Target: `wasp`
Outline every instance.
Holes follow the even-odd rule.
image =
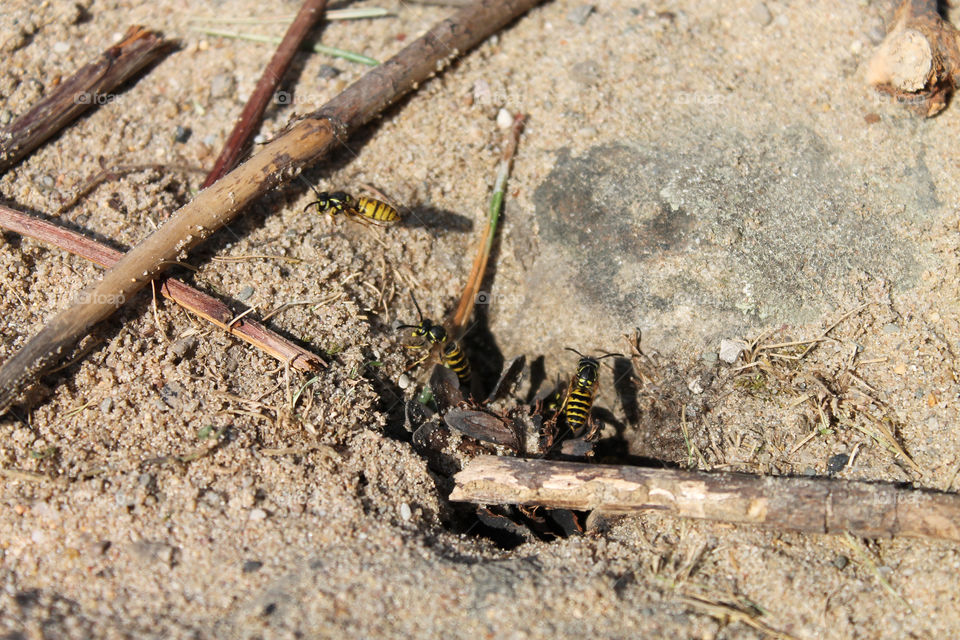
[[[311,185],[318,199],[304,206],[304,211],[315,206],[319,214],[328,213],[332,216],[342,214],[355,221],[367,224],[382,224],[395,222],[400,219],[400,215],[396,208],[382,201],[363,196],[355,197],[343,191],[327,192],[321,192]]]
[[[424,318],[415,298],[411,293],[413,301],[418,313],[419,323],[415,325],[403,324],[398,325],[397,329],[413,329],[413,336],[424,338],[427,344],[440,347],[440,360],[442,364],[455,372],[461,388],[469,393],[471,381],[471,369],[469,361],[459,343],[455,340],[449,339],[446,329],[441,325],[435,324],[430,320]]]
[[[594,399],[599,389],[599,361],[608,357],[623,356],[618,353],[609,353],[596,358],[583,355],[571,348],[566,348],[580,356],[575,376],[570,381],[563,403],[560,408],[559,413],[563,415],[567,426],[574,434],[578,433],[588,427],[585,439],[590,440],[596,436],[599,425],[591,425],[590,414]]]

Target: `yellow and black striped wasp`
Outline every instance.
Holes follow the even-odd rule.
[[[569,347],[565,349],[576,353],[580,358],[575,375],[569,383],[563,403],[558,413],[563,416],[570,431],[577,435],[586,428],[585,439],[589,441],[594,438],[599,430],[599,424],[592,424],[590,413],[595,397],[599,390],[599,361],[609,357],[623,357],[618,353],[608,353],[597,358],[586,356]]]
[[[413,329],[413,336],[425,338],[425,346],[432,348],[439,347],[439,359],[442,364],[456,373],[461,390],[469,396],[471,387],[471,369],[469,361],[466,356],[458,341],[450,339],[445,328],[441,325],[435,324],[430,320],[424,318],[421,310],[415,298],[411,292],[411,297],[417,310],[420,322],[416,325],[404,324],[397,325],[397,329]],[[414,366],[427,359],[429,354],[412,366]]]
[[[349,218],[360,223],[381,225],[400,221],[400,215],[396,208],[382,201],[363,196],[355,197],[343,191],[327,192],[321,192],[308,182],[318,198],[305,206],[304,211],[315,206],[319,214],[329,213],[332,217],[338,214],[344,214]]]

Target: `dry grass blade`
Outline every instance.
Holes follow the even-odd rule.
[[[316,371],[326,366],[320,357],[298,346],[259,323],[252,321],[230,323],[234,314],[225,304],[175,279],[165,279],[160,286],[161,294],[186,309],[284,362],[289,362],[295,369],[303,371]],[[111,267],[123,257],[122,253],[79,234],[13,209],[0,205],[0,227],[49,243],[104,267]]]
[[[681,601],[721,621],[741,622],[773,638],[784,640],[796,640],[794,636],[779,631],[762,622],[757,615],[732,605],[714,601],[708,601],[698,597],[686,596],[679,596]]]
[[[135,25],[129,29],[121,42],[107,49],[97,60],[86,65],[60,84],[49,94],[28,111],[0,131],[0,175],[92,106],[100,102],[99,98],[122,84],[134,74],[155,60],[170,45],[155,33]]]
[[[906,599],[896,591],[893,587],[883,576],[876,564],[870,556],[869,552],[851,535],[848,533],[844,535],[844,541],[852,551],[856,554],[858,558],[868,566],[882,587],[892,596],[907,608],[912,613],[916,612]]]
[[[167,265],[236,217],[249,203],[275,187],[293,178],[299,168],[315,162],[338,146],[352,132],[437,73],[461,55],[540,2],[537,0],[481,0],[444,20],[385,63],[373,69],[316,112],[307,115],[241,165],[204,190],[131,251],[103,276],[102,280],[79,293],[78,301],[57,315],[17,353],[0,368],[0,414],[6,411],[21,391],[67,351],[96,324],[108,316],[166,269]]]
[[[451,324],[453,335],[461,335],[468,323],[479,292],[495,237],[505,193],[506,183],[510,173],[513,159],[525,121],[525,116],[521,114],[515,117],[507,136],[488,210],[488,221],[476,256]]]

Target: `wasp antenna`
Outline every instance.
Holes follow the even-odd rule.
[[[397,330],[399,330],[411,328],[417,328],[417,325],[402,324],[398,324],[400,325],[397,325]]]
[[[302,174],[298,174],[298,178],[302,181],[309,187],[312,189],[315,194],[319,197],[321,192],[310,182],[305,178],[304,178]]]
[[[418,313],[419,319],[422,322],[424,318],[421,310],[412,291],[411,292],[410,294],[416,309]]]
[[[583,358],[587,357],[585,356],[578,351],[574,349],[569,347],[565,347],[566,350],[573,352],[582,358]]]
[[[624,357],[624,355],[620,353],[607,353],[606,355],[600,356],[595,359],[600,360],[610,357]]]

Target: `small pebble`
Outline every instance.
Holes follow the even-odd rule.
[[[42,186],[46,188],[51,189],[55,187],[55,182],[53,178],[47,175],[42,176],[40,181]]]
[[[832,475],[838,473],[845,468],[849,460],[849,455],[845,453],[841,453],[830,457],[827,463],[827,474]]]
[[[570,68],[569,73],[571,79],[580,84],[589,85],[596,83],[600,73],[600,66],[593,60],[585,60],[575,64]]]
[[[590,15],[594,10],[594,5],[588,5],[582,5],[573,9],[567,13],[567,18],[569,21],[581,26],[585,24]]]
[[[99,406],[100,413],[108,413],[112,410],[113,406],[113,400],[109,397],[105,397]]]
[[[236,79],[232,74],[226,73],[221,73],[212,77],[210,83],[210,98],[223,98],[231,96],[235,93],[236,87]]]
[[[195,336],[187,336],[176,341],[171,345],[170,350],[176,357],[183,358],[194,349],[198,341]]]
[[[69,51],[71,47],[70,43],[62,41],[57,41],[52,46],[53,52],[59,54],[63,54]]]
[[[258,571],[263,565],[262,561],[252,560],[248,560],[243,563],[242,568],[242,573],[252,573]]]
[[[833,566],[839,570],[843,570],[849,563],[849,559],[844,555],[838,555],[832,562]]]
[[[259,134],[254,137],[254,143],[260,145],[264,144],[267,140],[266,136],[262,134]]]
[[[185,143],[190,137],[192,133],[190,128],[179,125],[175,128],[174,137],[174,141],[178,143]]]
[[[412,516],[411,507],[405,502],[400,504],[399,511],[401,519],[405,521],[409,521]]]
[[[473,88],[473,97],[475,102],[482,105],[487,105],[492,103],[492,91],[488,82],[482,79],[475,82]]]
[[[725,363],[732,364],[736,362],[747,346],[745,342],[738,340],[722,339],[720,345],[718,357]]]
[[[399,388],[402,390],[406,390],[410,386],[411,382],[410,377],[404,373],[400,375],[397,383]]]
[[[894,334],[900,332],[900,327],[895,323],[889,323],[883,326],[883,332],[887,334]]]
[[[871,27],[867,32],[867,37],[873,45],[878,45],[883,41],[886,36],[886,31],[882,20],[878,18],[873,22]]]
[[[4,110],[0,110],[0,124],[5,125],[12,121],[13,115],[11,111],[7,109],[2,109]]]
[[[802,475],[807,476],[816,476],[816,471],[813,467],[808,467],[803,470]]]
[[[267,513],[263,509],[257,508],[250,511],[249,518],[252,521],[261,521],[267,518]]]
[[[704,391],[701,381],[699,377],[693,378],[687,381],[687,387],[690,391],[692,393],[696,395],[702,394]]]
[[[496,121],[498,128],[505,130],[510,128],[513,122],[513,117],[511,113],[505,108],[501,108],[497,115]]]
[[[254,294],[255,288],[250,285],[246,285],[237,295],[237,299],[240,301],[244,301],[250,298]]]
[[[708,365],[713,365],[717,363],[719,358],[717,352],[707,352],[701,355],[701,361]]]
[[[765,3],[761,2],[756,2],[751,8],[749,14],[751,19],[758,24],[762,26],[768,26],[772,21],[772,15]]]
[[[336,77],[342,74],[340,70],[330,65],[324,64],[320,66],[317,76],[321,79],[331,79]]]
[[[202,139],[203,143],[208,146],[214,146],[217,140],[217,135],[211,134]]]

